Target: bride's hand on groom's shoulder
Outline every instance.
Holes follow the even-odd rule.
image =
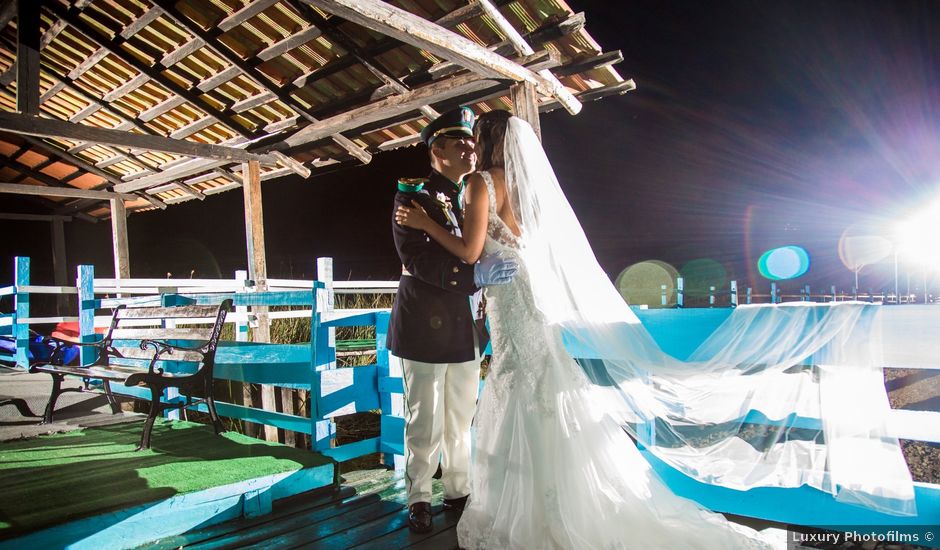
[[[416,201],[412,200],[412,207],[400,206],[396,209],[395,217],[396,223],[403,226],[418,229],[426,229],[428,223],[435,223],[430,218],[424,208]]]

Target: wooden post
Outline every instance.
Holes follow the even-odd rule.
[[[532,127],[540,141],[541,139],[538,103],[538,96],[535,86],[526,82],[511,85],[510,92],[515,116],[527,121]]]
[[[334,306],[332,257],[317,258],[317,273],[314,287],[316,292],[312,326],[312,337],[311,341],[314,355],[314,371],[332,370],[336,368],[335,345],[335,328],[324,328],[319,325],[325,319],[331,319]],[[314,418],[312,427],[311,448],[315,450],[321,450],[331,448],[335,442],[336,426],[332,419],[319,419],[320,412],[318,403],[321,390],[319,384],[313,384],[311,388],[311,418]]]
[[[378,375],[380,406],[383,417],[405,418],[403,393],[399,391],[394,391],[390,389],[383,391],[383,381],[390,385],[393,380],[401,380],[403,376],[400,360],[391,361],[387,345],[387,339],[388,325],[390,314],[386,312],[376,312],[376,359]],[[387,467],[391,467],[396,471],[404,471],[404,456],[387,452],[383,452],[383,462]],[[391,426],[396,424],[383,422],[380,437],[383,442],[387,439],[395,441],[403,440],[403,434],[399,433],[393,434],[386,433],[385,425]]]
[[[251,161],[242,165],[243,186],[245,206],[246,235],[249,273],[249,278],[254,281],[256,291],[264,293],[267,289],[266,260],[265,253],[260,172],[260,164],[256,161]],[[258,324],[251,335],[254,342],[270,343],[270,325],[267,306],[252,306],[252,311]],[[261,395],[262,409],[276,412],[276,400],[274,387],[270,385],[261,385]],[[277,428],[265,424],[264,432],[266,441],[278,441]],[[250,387],[247,382],[244,389],[246,400],[250,400]]]
[[[53,260],[54,282],[55,286],[66,286],[67,268],[65,240],[64,237],[64,222],[62,218],[54,218],[51,224],[53,244]],[[65,316],[68,302],[68,297],[62,293],[57,296],[57,315]]]
[[[17,74],[17,110],[22,113],[39,115],[40,96],[39,92],[40,78],[40,1],[23,0],[18,2],[17,9]]]
[[[110,199],[111,211],[112,233],[114,261],[114,277],[117,279],[125,279],[130,277],[128,243],[126,221],[126,211],[123,199]]]
[[[21,321],[30,316],[30,300],[29,293],[22,291],[20,287],[30,286],[30,257],[15,257],[15,266],[14,284],[16,288],[15,301],[15,322],[13,335],[15,339],[15,360],[18,367],[25,369],[29,368],[28,354],[29,350],[29,326]]]
[[[80,342],[85,343],[95,342],[94,319],[95,308],[94,303],[94,267],[90,265],[80,265],[77,269],[77,276],[76,285],[78,289],[79,335]],[[91,365],[97,358],[97,352],[95,348],[90,346],[81,346],[80,353],[80,365]]]

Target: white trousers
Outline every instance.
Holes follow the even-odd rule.
[[[431,502],[432,480],[440,459],[445,498],[459,498],[470,494],[469,473],[471,450],[471,423],[475,411],[480,377],[480,358],[471,361],[459,363],[436,364],[402,359],[406,423],[405,438],[405,475],[409,506],[418,502]]]

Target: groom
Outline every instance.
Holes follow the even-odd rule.
[[[391,315],[387,341],[388,349],[402,360],[406,419],[405,440],[405,471],[409,510],[408,527],[418,533],[432,530],[430,501],[432,477],[440,460],[444,490],[444,507],[462,510],[469,494],[470,430],[479,385],[480,353],[489,340],[482,322],[474,322],[483,315],[474,306],[483,286],[510,282],[516,271],[515,262],[495,257],[483,258],[475,265],[465,264],[419,230],[397,225],[393,216],[393,237],[403,270]],[[393,208],[418,202],[432,218],[458,237],[463,218],[460,202],[463,180],[475,167],[473,133],[474,113],[467,106],[442,114],[421,131],[421,138],[428,147],[432,172],[428,178],[399,180]]]

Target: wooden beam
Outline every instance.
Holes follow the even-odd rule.
[[[249,19],[257,15],[269,7],[277,3],[280,0],[256,0],[249,3],[241,9],[233,13],[218,23],[217,26],[222,32],[226,32],[245,22]]]
[[[41,137],[59,138],[174,153],[188,156],[241,162],[254,160],[268,164],[276,164],[276,158],[254,154],[238,148],[179,140],[146,134],[140,134],[108,129],[98,128],[30,115],[10,113],[0,113],[0,130]]]
[[[555,97],[574,115],[581,107],[569,92],[552,81],[498,55],[470,40],[398,7],[376,0],[304,0],[305,2],[332,14],[370,29],[387,35],[443,58],[457,63],[480,75],[487,77],[508,78],[515,81],[532,83],[545,95]]]
[[[311,21],[320,28],[326,29],[324,33],[330,40],[339,45],[350,54],[354,55],[366,69],[397,93],[406,93],[411,90],[388,71],[382,68],[375,58],[370,58],[356,42],[346,35],[340,27],[329,27],[329,22],[315,10],[311,8],[300,0],[286,0],[288,4],[298,10],[304,18]],[[419,109],[430,121],[441,115],[429,106],[423,106]]]
[[[0,213],[0,219],[16,221],[28,221],[51,222],[57,221],[68,222],[72,221],[72,216],[52,215],[22,214],[16,213]]]
[[[246,236],[249,272],[249,279],[254,280],[256,290],[262,292],[267,289],[267,282],[260,170],[258,162],[244,163],[242,168],[245,210]],[[270,328],[267,307],[255,307],[251,309],[257,320],[257,325],[252,332],[253,342],[270,342]],[[263,385],[261,391],[262,406],[265,410],[276,411],[276,403],[274,387],[270,385]],[[277,441],[277,430],[272,426],[266,425],[264,429],[266,441]]]
[[[636,86],[633,80],[630,79],[619,83],[583,92],[577,96],[580,102],[584,103],[615,95],[622,95],[628,92],[635,90]],[[539,106],[540,113],[545,113],[562,107],[562,105],[556,101],[552,101]]]
[[[541,142],[541,136],[539,116],[539,106],[537,93],[532,85],[528,83],[516,83],[510,89],[510,94],[513,107],[514,115],[528,122],[532,127]]]
[[[303,145],[323,139],[327,135],[363,127],[378,121],[391,119],[417,109],[421,106],[445,101],[450,98],[474,93],[500,85],[498,81],[481,78],[473,74],[465,74],[430,84],[413,90],[407,94],[388,97],[361,107],[347,111],[306,127],[270,146],[277,150],[295,149]],[[544,51],[517,60],[524,65],[535,64],[558,64],[557,56]]]
[[[281,142],[276,148],[293,148],[316,141],[337,133],[358,128],[370,123],[389,118],[417,109],[421,106],[455,96],[486,88],[493,85],[496,81],[483,78],[473,74],[453,78],[417,89],[407,94],[392,96],[308,126]]]
[[[487,88],[497,82],[483,78],[473,74],[452,78],[414,90],[410,93],[389,97],[310,125],[284,140],[282,145],[292,148],[322,139],[336,133],[359,128],[373,122],[390,118],[415,110],[422,105],[426,105],[455,96]]]
[[[111,199],[116,197],[125,198],[131,200],[138,198],[135,195],[129,194],[71,188],[23,184],[0,183],[0,193],[8,193],[12,194],[54,197],[86,198],[103,199]]]
[[[40,2],[26,0],[17,2],[17,55],[16,59],[17,81],[16,91],[17,110],[22,113],[38,114],[40,96],[39,91],[40,77],[39,73],[40,61],[39,55],[40,43]]]
[[[127,216],[123,199],[117,198],[110,200],[111,210],[112,235],[114,259],[114,274],[116,279],[125,279],[130,278],[129,259],[129,253],[126,220]]]
[[[131,37],[139,32],[162,15],[162,9],[151,7],[136,19],[121,32],[120,36],[126,39]]]
[[[141,198],[145,200],[155,207],[165,211],[168,205],[164,202],[157,198],[145,192],[139,192],[135,194]]]
[[[525,37],[526,42],[532,45],[539,45],[574,33],[583,29],[586,23],[585,13],[581,12],[569,16],[565,19],[549,25],[535,29]]]
[[[52,155],[65,161],[87,172],[104,179],[111,184],[116,185],[122,183],[119,178],[94,166],[80,158],[62,149],[55,145],[34,137],[26,135],[19,136],[25,141],[46,151]]]
[[[313,82],[319,79],[324,78],[358,63],[359,59],[354,55],[348,54],[339,58],[332,60],[325,65],[297,78],[293,83],[294,88],[301,88],[309,82]],[[482,11],[478,6],[472,4],[458,9],[435,21],[437,25],[447,28],[452,28],[471,19],[480,15]],[[400,47],[401,43],[394,39],[386,37],[366,48],[362,53],[366,58],[374,58]],[[508,4],[515,0],[496,0],[497,5]]]
[[[576,74],[591,70],[600,68],[619,63],[623,61],[623,56],[621,50],[609,51],[593,57],[576,61],[565,65],[553,71],[556,75],[565,76]]]
[[[469,20],[476,17],[482,16],[484,12],[482,7],[478,2],[470,1],[468,5],[462,7],[452,11],[435,22],[439,26],[447,28],[452,28]]]
[[[533,49],[513,26],[489,0],[476,0],[505,36],[519,55],[530,55],[534,53]],[[553,91],[551,95],[567,107],[572,114],[576,114],[581,108],[577,100],[553,74],[546,69],[536,73],[544,79],[551,87]],[[525,91],[520,99],[524,96],[527,103],[524,113],[537,135],[541,138],[538,120],[538,99],[535,88],[518,88]]]
[[[214,169],[229,164],[229,161],[197,159],[192,159],[188,161],[180,164],[171,169],[166,169],[159,173],[137,179],[131,180],[115,186],[115,190],[121,192],[129,192],[144,189],[166,183],[176,181],[189,176]]]
[[[205,199],[206,195],[200,191],[194,188],[190,185],[184,182],[181,182],[174,184],[174,187],[179,190],[192,197],[201,201]]]

